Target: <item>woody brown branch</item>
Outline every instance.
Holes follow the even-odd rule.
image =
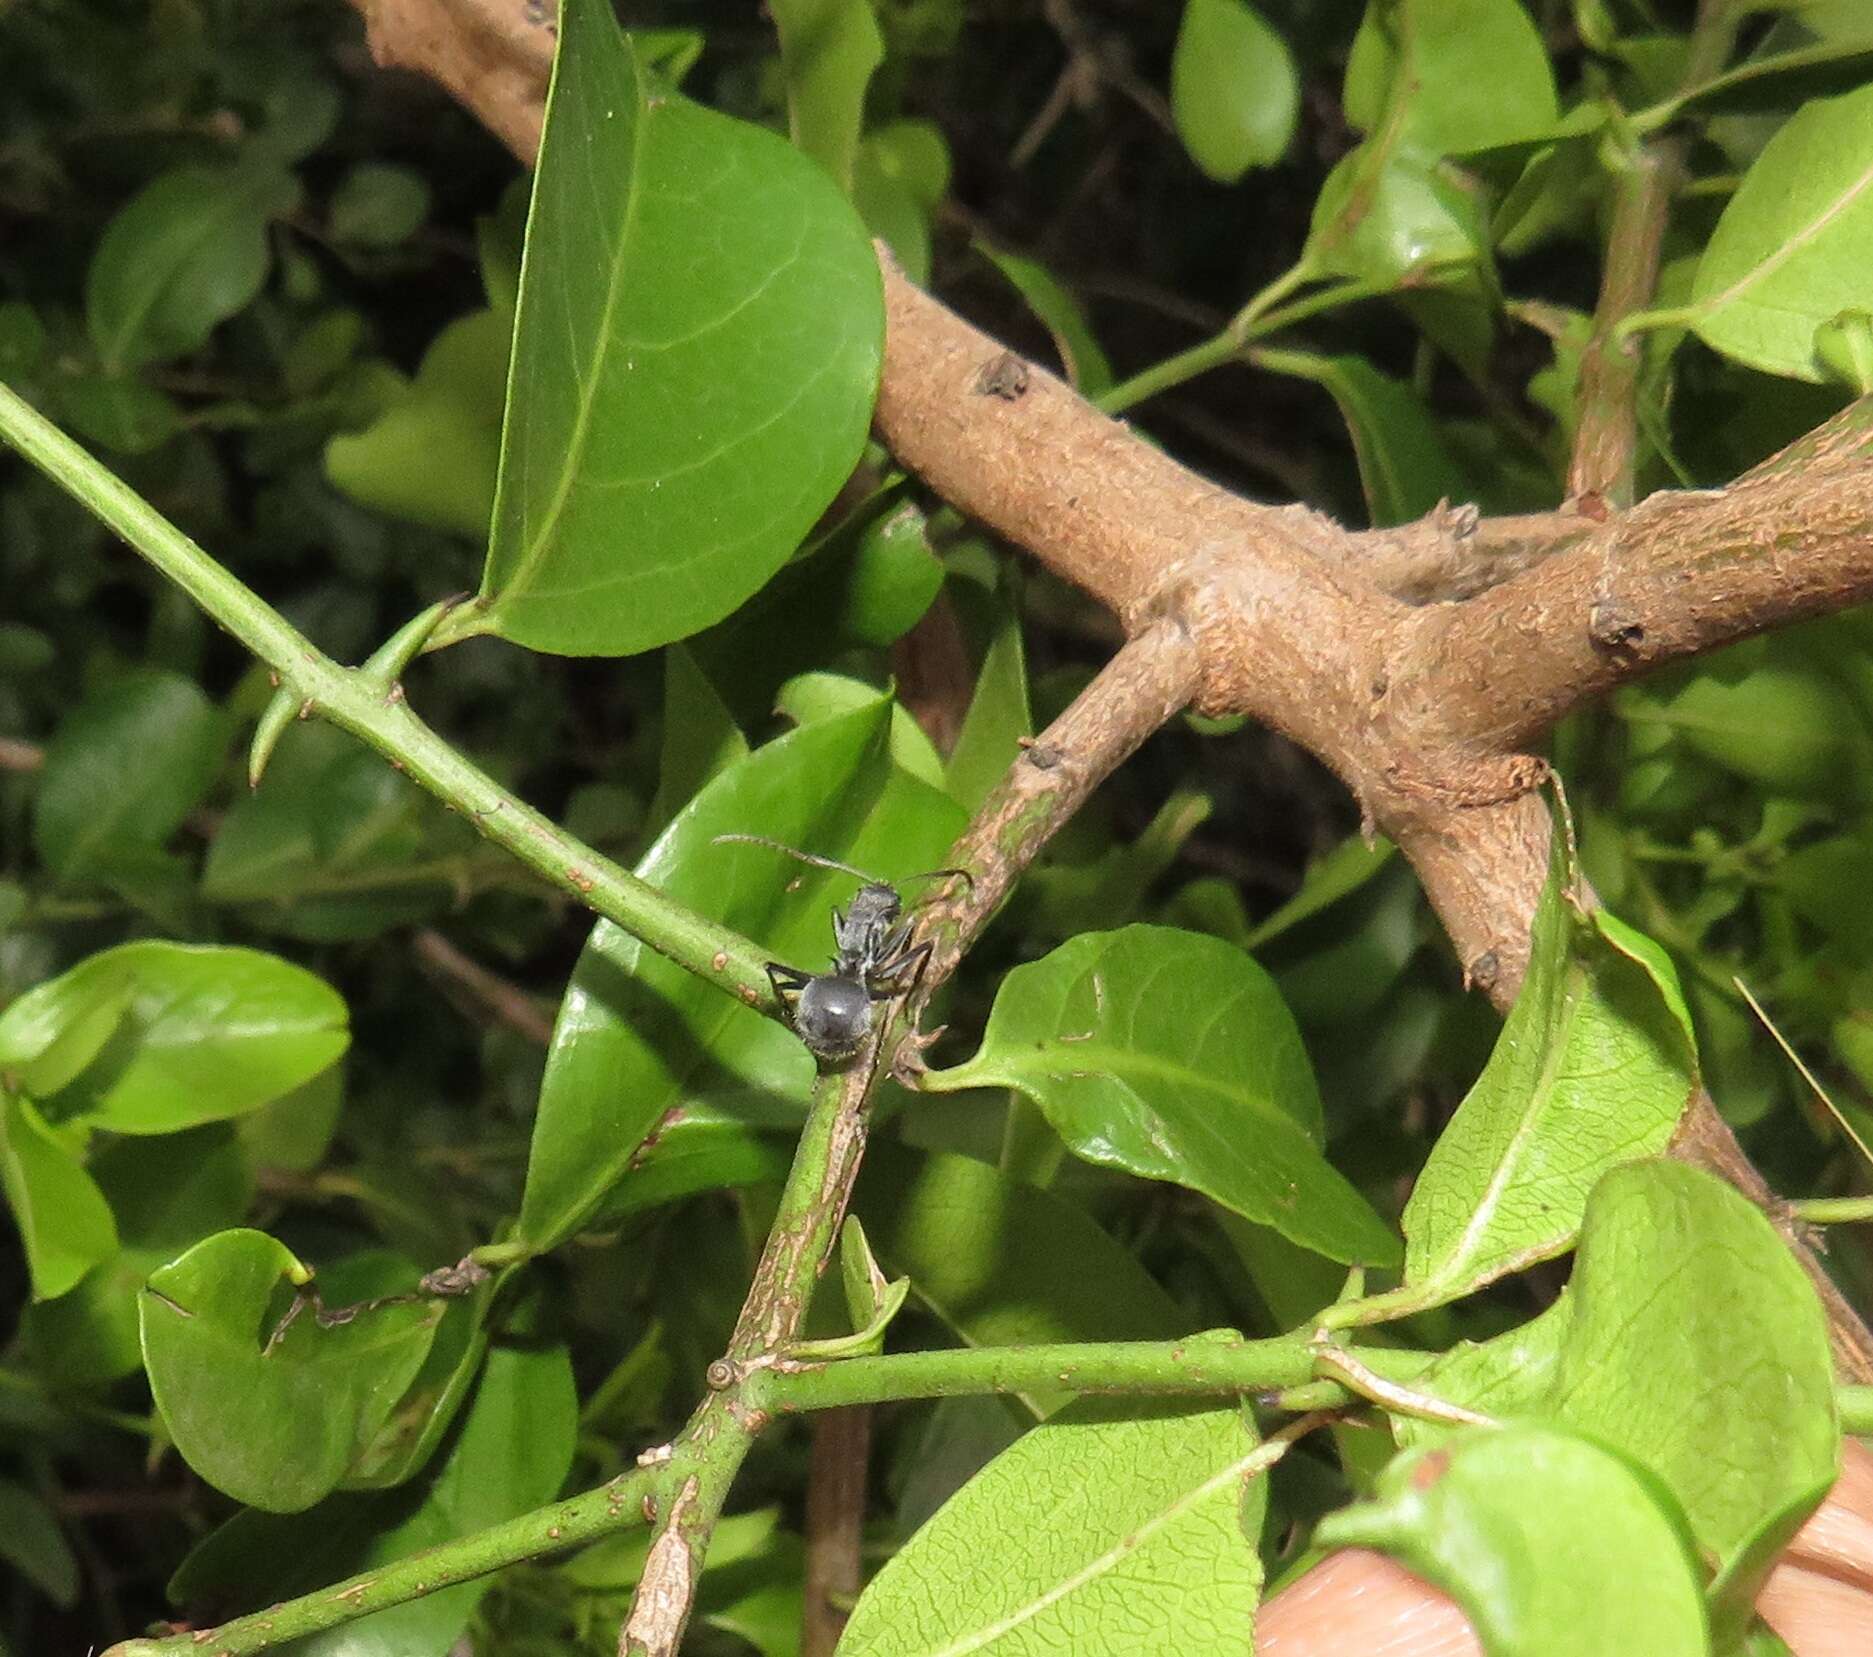
[[[896,454],[946,498],[1109,607],[1131,635],[1164,621],[1193,648],[1194,703],[1204,711],[1250,713],[1328,762],[1413,863],[1468,972],[1500,1007],[1511,1002],[1527,965],[1528,931],[1546,868],[1548,816],[1534,789],[1544,769],[1524,752],[1569,708],[1661,663],[1873,596],[1873,475],[1865,464],[1873,402],[1864,401],[1725,490],[1661,495],[1618,517],[1578,512],[1519,522],[1502,540],[1520,573],[1502,579],[1476,551],[1499,540],[1457,512],[1399,529],[1350,532],[1304,507],[1264,507],[1230,495],[1135,439],[1042,370],[1027,368],[906,281],[885,261],[889,328],[877,424]],[[537,148],[545,81],[540,24],[515,41],[513,0],[352,0],[366,16],[376,58],[433,74],[528,161]],[[1690,1142],[1747,1188],[1754,1176],[1706,1098],[1697,1100]],[[1836,1346],[1854,1373],[1873,1373],[1873,1342],[1835,1295]],[[1401,562],[1415,570],[1413,597],[1456,589],[1476,597],[1414,608],[1366,577]],[[513,55],[489,64],[487,42],[506,39]]]

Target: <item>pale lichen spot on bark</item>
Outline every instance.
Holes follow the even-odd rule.
[[[629,1617],[619,1633],[618,1657],[674,1657],[687,1620],[696,1576],[696,1563],[690,1542],[681,1529],[686,1512],[698,1500],[699,1482],[692,1474],[671,1507],[664,1528],[651,1547]]]

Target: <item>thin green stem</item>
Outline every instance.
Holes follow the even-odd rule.
[[[1786,1204],[1793,1218],[1808,1224],[1819,1225],[1873,1221],[1873,1196],[1797,1199]]]
[[[807,1365],[782,1363],[749,1372],[740,1385],[744,1404],[777,1414],[922,1398],[1058,1390],[1078,1393],[1171,1396],[1233,1395],[1275,1391],[1301,1385],[1315,1374],[1310,1330],[1264,1340],[1202,1335],[1179,1341],[1048,1345],[907,1353]]]
[[[1279,308],[1278,301],[1312,277],[1304,266],[1296,266],[1256,295],[1218,334],[1150,367],[1115,386],[1094,401],[1104,411],[1114,414],[1238,357],[1249,343],[1313,316],[1392,290],[1393,283],[1366,279],[1346,279]]]
[[[208,1629],[157,1638],[128,1640],[110,1648],[105,1657],[249,1657],[290,1640],[306,1636],[526,1560],[584,1543],[645,1521],[644,1498],[652,1492],[651,1473],[635,1468],[599,1487],[458,1540],[370,1570],[345,1581]]]
[[[274,671],[307,716],[315,711],[374,748],[544,879],[687,969],[756,1005],[775,1010],[761,952],[739,934],[685,908],[580,841],[499,785],[417,718],[394,683],[387,692],[374,676],[337,664],[199,546],[11,390],[0,384],[0,436],[77,499]]]

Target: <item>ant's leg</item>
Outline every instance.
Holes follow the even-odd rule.
[[[810,976],[778,962],[767,962],[765,968],[777,1001],[785,1008],[788,994],[796,994],[803,990],[811,980]]]
[[[873,990],[874,998],[882,1000],[902,996],[907,998],[916,994],[934,949],[934,941],[926,941],[901,951],[882,962],[873,970],[872,979],[879,987]],[[912,973],[909,985],[901,983],[906,972]]]

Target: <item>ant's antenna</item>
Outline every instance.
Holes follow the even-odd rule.
[[[714,836],[711,843],[739,842],[760,845],[783,853],[803,862],[849,874],[874,885],[890,884],[851,865],[838,860],[802,851],[772,838],[747,833],[728,833]],[[973,876],[968,869],[955,867],[935,870],[907,877],[897,884],[906,884],[946,877],[960,877],[973,889]]]
[[[803,862],[846,873],[872,884],[883,884],[877,878],[853,866],[837,860],[801,851],[777,840],[758,835],[742,833],[730,833],[713,836],[712,843],[740,842],[760,845],[783,853]]]

